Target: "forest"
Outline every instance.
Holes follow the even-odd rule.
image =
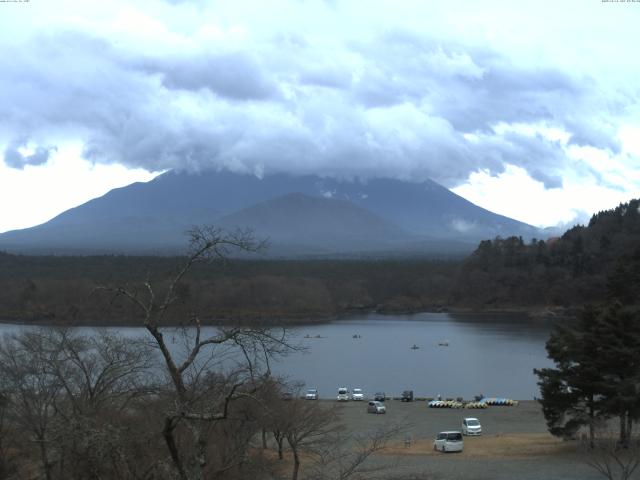
[[[587,226],[575,226],[559,238],[524,241],[520,236],[482,241],[468,259],[446,260],[415,257],[402,258],[265,260],[258,257],[217,259],[196,265],[177,293],[183,304],[202,313],[203,323],[283,324],[320,321],[360,312],[402,312],[464,310],[502,310],[517,309],[558,312],[569,311],[588,302],[596,303],[605,300],[608,282],[618,282],[626,292],[627,300],[634,303],[640,280],[640,200],[633,200],[614,209],[595,214]],[[185,257],[119,256],[22,256],[0,252],[0,317],[5,321],[51,324],[130,324],[135,318],[129,304],[106,294],[100,286],[119,284],[143,290],[145,280],[166,286]]]

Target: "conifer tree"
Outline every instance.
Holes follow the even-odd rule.
[[[589,430],[589,441],[593,444],[596,419],[607,416],[603,410],[601,388],[601,377],[596,360],[600,346],[597,337],[599,310],[589,307],[584,310],[574,324],[557,326],[546,345],[548,356],[556,363],[556,368],[535,369],[534,372],[538,375],[542,398],[540,400],[550,433],[563,437],[572,437],[581,427],[586,426]]]
[[[540,401],[550,432],[556,436],[571,437],[583,426],[589,427],[591,445],[593,445],[595,423],[614,417],[620,418],[619,442],[623,446],[629,445],[633,424],[640,416],[640,317],[637,310],[625,308],[619,303],[613,303],[606,306],[585,308],[575,324],[559,326],[552,334],[546,346],[549,357],[555,362],[557,367],[533,370],[538,376],[542,397]]]

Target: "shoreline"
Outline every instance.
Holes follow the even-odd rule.
[[[532,321],[564,320],[572,317],[578,309],[577,307],[552,307],[548,306],[530,307],[481,308],[452,306],[453,307],[437,307],[426,309],[392,310],[386,309],[371,309],[353,310],[327,315],[287,317],[261,317],[242,315],[212,319],[202,319],[202,326],[215,326],[219,327],[232,325],[252,327],[297,327],[332,323],[352,318],[359,315],[375,315],[388,316],[430,314],[475,315],[479,317],[494,315],[498,316],[521,315]],[[85,322],[58,321],[44,318],[40,319],[24,319],[12,317],[6,318],[0,317],[0,324],[45,327],[88,327],[101,328],[110,327],[141,328],[145,327],[141,323],[129,322],[110,322],[106,323],[85,321]],[[178,328],[183,326],[180,322],[162,324],[163,328]]]

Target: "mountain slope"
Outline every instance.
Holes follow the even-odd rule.
[[[230,229],[248,227],[253,229],[258,237],[268,237],[273,246],[297,245],[299,249],[311,252],[359,251],[391,248],[409,240],[410,236],[404,232],[400,228],[370,212],[344,200],[313,197],[299,193],[290,193],[255,205],[219,219],[217,223]]]
[[[481,239],[512,235],[535,236],[539,232],[531,226],[490,212],[474,205],[434,182],[413,183],[386,179],[349,182],[309,175],[296,177],[283,174],[270,175],[264,178],[227,172],[205,172],[200,175],[168,172],[147,183],[138,183],[112,191],[101,197],[69,210],[39,226],[0,235],[0,248],[12,251],[47,253],[92,252],[144,252],[155,253],[180,249],[185,243],[184,232],[195,224],[217,223],[224,218],[225,225],[230,224],[234,214],[240,215],[234,221],[239,224],[243,217],[240,211],[294,192],[318,199],[331,199],[348,202],[350,212],[355,207],[403,230],[404,241],[412,241],[416,245],[437,239],[442,244],[454,240],[471,246]],[[286,236],[289,242],[304,244],[302,234],[312,228],[313,208],[308,201],[305,208],[312,208],[307,217],[299,213],[297,219],[306,219],[305,227],[297,230],[298,234]],[[341,251],[340,241],[330,246],[333,251]],[[277,237],[277,228],[270,228],[271,236]],[[334,216],[340,208],[332,208]]]

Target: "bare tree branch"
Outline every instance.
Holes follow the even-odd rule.
[[[636,438],[631,438],[628,445],[622,445],[615,433],[609,431],[606,425],[598,429],[594,442],[581,440],[580,445],[580,449],[584,459],[584,463],[608,480],[628,480],[633,478],[634,473],[640,465],[640,439]]]
[[[231,402],[241,399],[250,399],[256,387],[250,385],[258,375],[259,366],[265,367],[265,376],[270,374],[269,359],[275,355],[283,355],[292,349],[287,341],[286,332],[278,336],[266,329],[238,328],[217,329],[215,333],[204,337],[200,317],[194,313],[182,328],[184,343],[182,351],[177,352],[169,347],[162,329],[172,307],[180,297],[176,293],[183,280],[197,263],[214,260],[224,260],[235,251],[256,252],[264,248],[266,243],[256,241],[251,231],[241,230],[230,232],[211,226],[194,227],[189,233],[190,239],[187,258],[171,279],[165,292],[160,297],[148,278],[144,283],[146,300],[142,300],[135,291],[125,287],[105,288],[126,299],[138,308],[141,313],[141,323],[154,340],[155,346],[161,353],[166,371],[171,381],[174,398],[174,410],[166,412],[162,433],[177,473],[182,480],[203,479],[208,462],[207,435],[205,425],[229,419]],[[235,346],[243,359],[234,372],[229,373],[229,379],[237,379],[229,384],[209,370],[213,353],[204,353],[226,345]],[[191,461],[184,460],[192,454],[182,449],[175,432],[183,423],[187,426],[197,447]],[[194,472],[188,468],[188,464],[197,464],[198,468]]]

